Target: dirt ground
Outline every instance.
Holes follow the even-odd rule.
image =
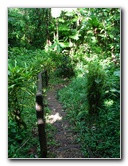
[[[69,122],[70,121],[65,118],[66,117],[66,113],[63,108],[61,104],[57,99],[56,96],[57,91],[65,86],[63,84],[59,84],[55,86],[50,90],[49,90],[47,94],[47,98],[48,106],[51,111],[51,115],[49,116],[49,120],[45,123],[52,123],[55,128],[56,128],[56,133],[55,131],[54,138],[52,138],[56,141],[56,145],[52,145],[48,147],[49,152],[55,157],[53,158],[65,158],[83,158],[80,148],[80,146],[76,141],[76,137],[78,136],[71,131],[71,127]]]

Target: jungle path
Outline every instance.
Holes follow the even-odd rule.
[[[53,134],[53,138],[57,144],[48,146],[48,152],[54,156],[53,158],[83,158],[80,148],[80,146],[76,141],[76,137],[78,136],[71,131],[71,126],[69,122],[70,121],[66,119],[66,113],[63,108],[61,104],[57,99],[57,91],[62,88],[64,88],[65,84],[57,84],[59,85],[55,85],[47,92],[47,96],[46,99],[48,103],[48,106],[51,111],[51,116],[50,114],[49,118],[46,123],[52,123],[52,124],[56,129],[54,136]]]

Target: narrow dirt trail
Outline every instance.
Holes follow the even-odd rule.
[[[56,98],[56,94],[57,90],[58,90],[64,87],[64,85],[60,84],[55,86],[47,93],[47,96],[48,106],[51,111],[51,115],[49,117],[49,121],[48,119],[47,123],[52,123],[53,125],[56,129],[56,131],[53,137],[53,138],[56,142],[56,145],[51,145],[49,148],[50,153],[54,155],[55,157],[53,158],[83,158],[80,148],[80,146],[77,142],[76,144],[76,139],[77,135],[76,135],[71,131],[71,127],[68,120],[64,117],[66,117],[66,112],[64,111],[62,106]]]

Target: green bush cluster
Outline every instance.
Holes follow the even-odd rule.
[[[70,78],[75,75],[74,70],[73,72],[73,67],[72,66],[70,57],[67,55],[63,55],[61,58],[61,65],[60,65],[56,68],[55,75],[63,78],[67,77]]]
[[[20,151],[19,153],[19,149],[17,153],[17,150],[27,137],[31,136],[31,131],[30,130],[35,127],[36,123],[35,104],[35,97],[37,86],[36,88],[37,79],[37,75],[40,71],[45,70],[47,69],[49,74],[51,73],[49,72],[54,72],[55,68],[56,67],[61,64],[61,59],[59,62],[60,55],[54,52],[45,52],[44,50],[40,50],[38,49],[34,51],[32,50],[28,50],[24,48],[20,48],[14,47],[13,48],[9,48],[8,71],[8,132],[9,140],[8,145],[9,149],[8,154],[10,158],[13,157],[19,157]],[[20,156],[27,156],[27,154],[24,154]]]
[[[84,75],[81,77],[74,78],[69,86],[59,91],[58,93],[60,101],[63,103],[65,108],[67,112],[67,117],[74,126],[73,128],[74,132],[79,133],[78,136],[77,141],[80,142],[83,153],[86,158],[90,157],[99,158],[120,158],[120,107],[119,103],[120,97],[119,86],[120,78],[118,68],[116,72],[112,69],[114,68],[109,69],[109,61],[107,64],[102,61],[97,59],[88,62],[88,66]],[[117,87],[114,86],[117,85]]]
[[[51,9],[32,8],[28,9],[24,8],[10,8],[8,11],[9,37],[8,62],[8,99],[9,107],[8,117],[9,139],[9,157],[33,157],[28,152],[32,142],[33,146],[36,146],[37,140],[29,139],[32,137],[31,130],[35,125],[36,120],[33,112],[34,108],[36,88],[37,74],[42,70],[47,69],[52,78],[59,77],[51,81],[54,85],[69,79],[73,76],[71,84],[58,92],[58,97],[63,104],[67,111],[67,117],[74,126],[74,132],[78,132],[78,137],[77,141],[81,143],[83,153],[85,157],[108,158],[120,158],[120,9],[116,8],[79,8],[74,11],[70,12],[63,11],[58,18],[53,18],[51,14]]]
[[[88,105],[88,110],[90,114],[90,115],[97,114],[98,114],[98,110],[101,106],[103,102],[103,97],[106,80],[105,76],[105,72],[102,65],[101,65],[97,59],[95,59],[91,60],[88,64],[88,68],[87,69],[88,71],[86,75],[87,82],[86,83],[87,89],[86,87],[87,91],[86,90]]]

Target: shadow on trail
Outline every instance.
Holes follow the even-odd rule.
[[[56,93],[57,91],[65,86],[64,84],[59,84],[55,86],[50,90],[49,90],[47,94],[47,98],[48,106],[51,111],[51,114],[46,121],[46,123],[52,123],[53,125],[56,129],[56,131],[53,137],[56,143],[55,145],[51,145],[48,147],[49,155],[50,156],[55,156],[49,158],[81,158],[83,157],[80,149],[80,145],[77,143],[76,142],[76,137],[78,136],[71,131],[71,127],[69,123],[69,120],[66,119],[66,113],[63,108],[62,106],[56,98]]]

